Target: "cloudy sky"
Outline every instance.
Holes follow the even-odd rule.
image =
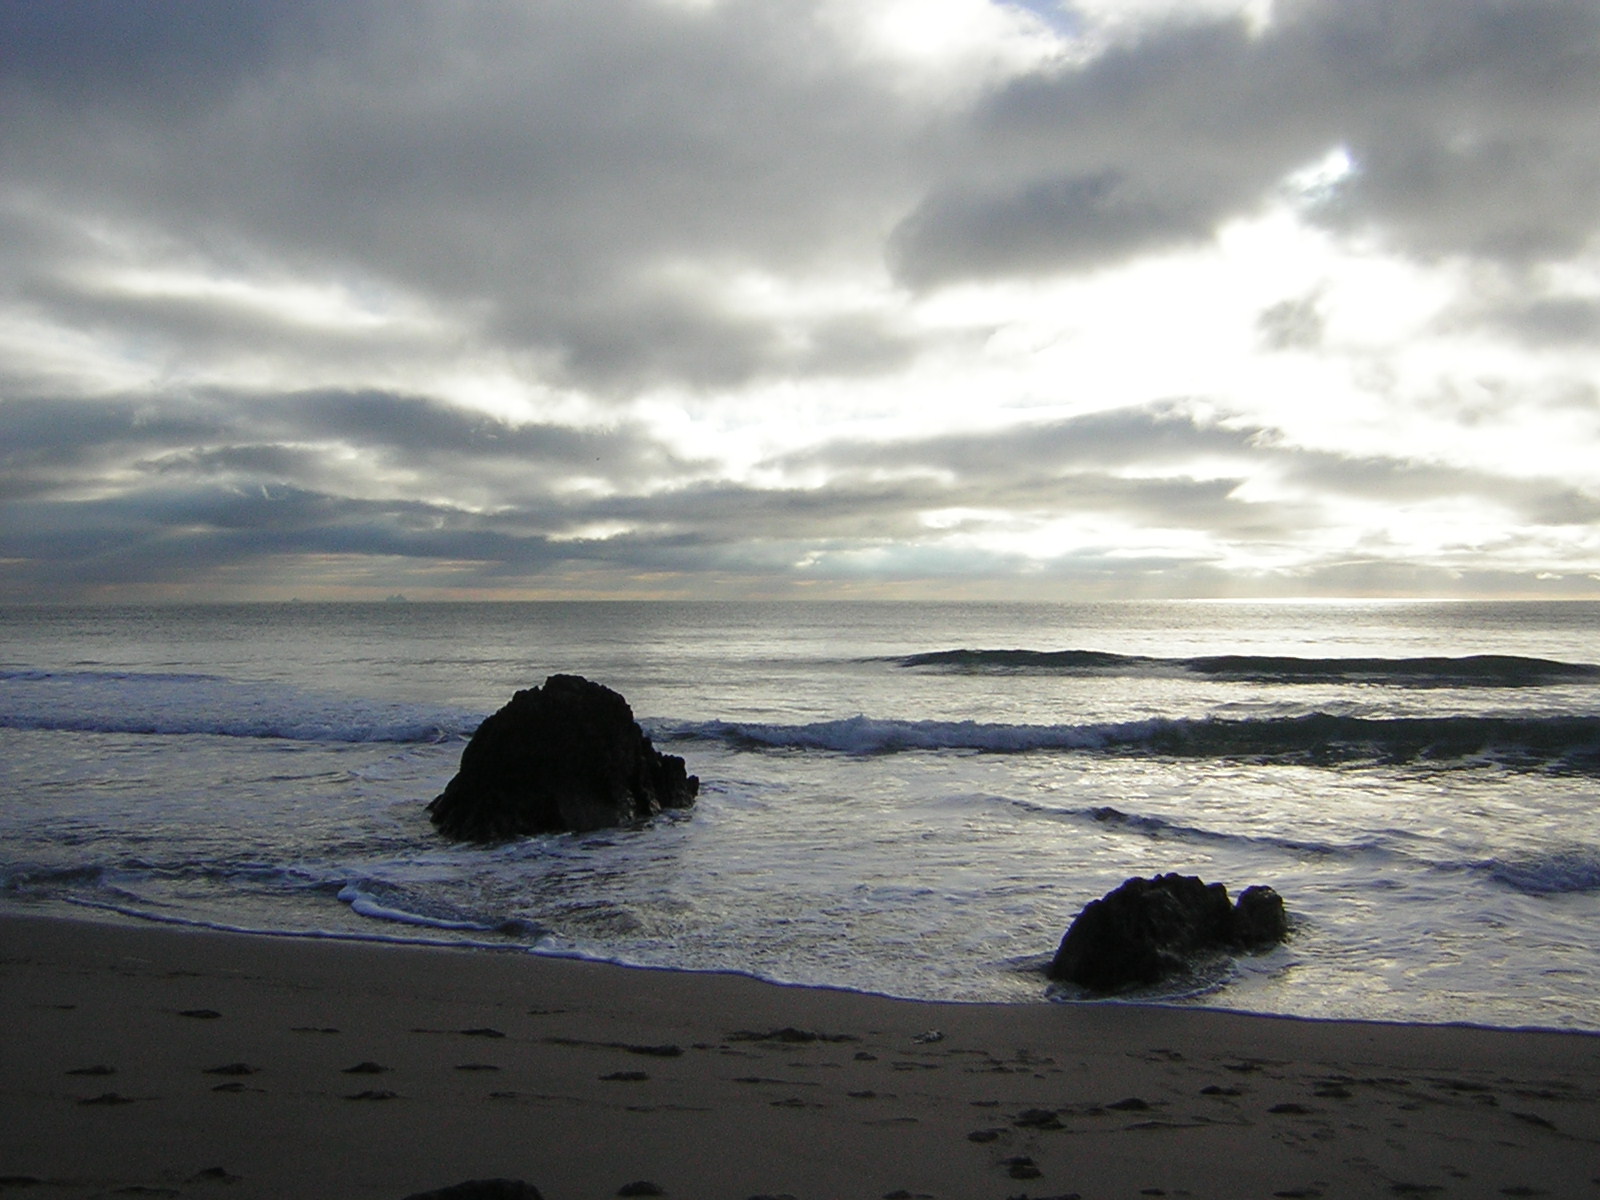
[[[991,597],[1600,595],[1600,6],[1588,0],[748,0],[6,0],[0,7],[0,599],[697,596]]]

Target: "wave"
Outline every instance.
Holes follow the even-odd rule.
[[[318,742],[438,743],[470,735],[483,714],[317,693],[281,684],[240,682],[213,675],[123,671],[51,671],[10,669],[0,673],[0,727],[10,729],[168,736],[197,735]]]
[[[1312,764],[1491,761],[1514,767],[1555,767],[1600,773],[1600,717],[1509,717],[1367,718],[1316,713],[1292,717],[1244,719],[1155,719],[1122,723],[1041,725],[948,721],[905,721],[857,717],[796,725],[714,721],[662,725],[662,733],[675,739],[717,741],[742,750],[818,750],[865,756],[911,751],[971,751],[993,753],[1053,751],[1139,753],[1173,757],[1207,757],[1291,761]]]
[[[1476,865],[1496,882],[1525,894],[1539,896],[1600,891],[1600,851],[1593,847],[1576,846],[1507,858],[1495,858]]]
[[[1165,658],[1085,650],[1042,651],[1021,649],[980,650],[958,649],[913,654],[886,660],[902,668],[933,668],[958,673],[1046,673],[1078,675],[1192,674],[1226,681],[1286,684],[1329,683],[1369,683],[1416,687],[1533,687],[1600,680],[1600,665],[1509,655],[1434,656],[1399,658],[1369,657],[1308,658],[1295,656],[1242,654]]]
[[[428,912],[428,908],[435,907],[410,896],[405,897],[369,882],[351,882],[338,889],[337,899],[349,906],[352,912],[369,919],[441,930],[504,934],[510,936],[544,937],[548,932],[543,927],[520,918],[488,918],[467,914]]]
[[[123,904],[84,898],[62,897],[63,903],[148,922],[209,931],[257,936],[452,949],[478,949],[500,951],[508,948],[504,941],[478,941],[455,938],[433,938],[417,935],[401,935],[362,931],[331,930],[319,928],[301,929],[239,924],[180,914],[158,912],[135,904]]]
[[[1215,830],[1151,814],[1130,813],[1109,805],[1074,808],[1056,808],[1014,798],[1009,803],[1044,817],[1077,822],[1088,822],[1142,835],[1154,841],[1196,842],[1259,847],[1316,858],[1346,858],[1362,855],[1384,856],[1394,852],[1394,843],[1410,836],[1399,830],[1376,831],[1372,836],[1349,842],[1314,840],[1267,834],[1248,834]]]

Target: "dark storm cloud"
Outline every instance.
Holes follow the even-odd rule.
[[[1337,228],[1373,232],[1399,248],[1420,254],[1460,253],[1513,264],[1563,256],[1583,248],[1600,228],[1600,9],[1588,0],[1539,0],[1510,6],[1489,0],[1285,0],[1259,33],[1240,20],[1184,19],[1146,28],[1084,64],[1066,64],[1017,79],[981,104],[952,144],[953,169],[937,182],[895,236],[896,263],[903,277],[920,285],[959,278],[1038,274],[1127,258],[1139,252],[1208,239],[1223,221],[1259,209],[1289,174],[1342,147],[1354,171],[1328,194],[1311,198],[1320,219]]]

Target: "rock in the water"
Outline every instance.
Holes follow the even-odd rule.
[[[1285,940],[1290,929],[1282,897],[1272,887],[1257,885],[1245,889],[1239,896],[1234,906],[1232,934],[1235,945],[1244,949],[1255,949],[1269,947]]]
[[[1238,905],[1231,904],[1225,886],[1173,873],[1149,879],[1132,878],[1107,895],[1086,905],[1066,933],[1046,974],[1052,979],[1074,983],[1100,993],[1153,984],[1187,971],[1197,959],[1220,952],[1264,948],[1285,938],[1288,927],[1281,897],[1270,887],[1251,887],[1241,894]]]
[[[551,675],[542,686],[517,692],[511,701],[483,722],[464,749],[458,773],[427,809],[434,824],[445,835],[463,840],[494,841],[532,834],[570,830],[579,831],[633,823],[669,808],[690,807],[698,791],[698,778],[687,774],[683,758],[659,753],[638,726],[626,701],[619,693],[576,675]]]

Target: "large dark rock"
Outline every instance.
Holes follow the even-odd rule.
[[[445,835],[462,840],[495,841],[533,834],[569,830],[579,831],[633,823],[669,808],[689,807],[698,792],[698,778],[687,775],[683,758],[658,753],[635,721],[627,702],[617,692],[578,676],[552,675],[539,687],[516,692],[512,700],[482,723],[463,752],[458,773],[427,809],[433,823]]]
[[[1251,887],[1241,894],[1238,904],[1231,904],[1223,884],[1207,884],[1197,877],[1168,874],[1149,879],[1133,877],[1104,897],[1087,904],[1068,929],[1046,974],[1100,993],[1154,984],[1185,973],[1199,960],[1219,953],[1263,949],[1284,939],[1289,929],[1281,897],[1271,887]]]

